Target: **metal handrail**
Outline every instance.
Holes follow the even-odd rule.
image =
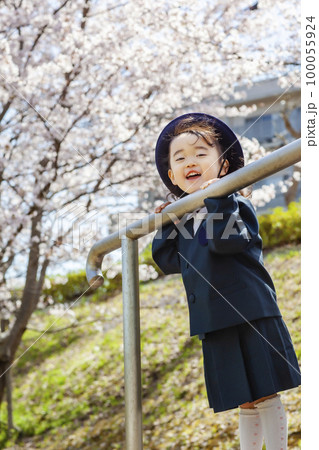
[[[97,242],[90,250],[87,260],[86,270],[87,278],[91,287],[95,288],[103,284],[103,277],[101,267],[104,256],[117,248],[122,247],[122,274],[123,308],[124,361],[125,405],[126,450],[143,450],[142,413],[141,364],[140,339],[140,316],[138,270],[138,238],[143,236],[168,223],[173,219],[204,205],[204,199],[208,197],[221,197],[239,190],[300,161],[301,155],[301,140],[299,139],[232,173],[202,190],[197,191],[167,206],[161,214],[151,214]]]
[[[89,283],[93,288],[97,288],[103,284],[104,278],[101,271],[102,262],[105,255],[121,247],[121,237],[126,236],[133,239],[137,239],[150,233],[161,226],[170,222],[172,212],[179,218],[188,212],[192,211],[196,208],[204,205],[204,199],[208,197],[221,197],[237,191],[290,166],[300,161],[301,153],[301,139],[298,139],[260,159],[230,174],[223,178],[217,183],[212,184],[205,189],[197,191],[167,206],[161,214],[151,214],[140,220],[102,239],[93,245],[88,255],[86,269],[87,279]]]

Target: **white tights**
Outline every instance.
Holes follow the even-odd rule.
[[[263,439],[262,426],[259,413],[256,409],[248,409],[240,408],[239,417],[240,446],[240,450],[262,450],[262,445]]]
[[[287,450],[287,421],[285,411],[278,394],[277,396],[256,404],[254,409],[240,408],[239,417],[240,445],[240,450],[261,450],[262,448],[263,437],[265,438],[266,450]]]

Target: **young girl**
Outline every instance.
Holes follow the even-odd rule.
[[[300,385],[300,371],[289,333],[277,305],[275,287],[262,261],[262,242],[258,232],[258,222],[254,209],[248,199],[237,193],[220,198],[206,198],[204,208],[187,215],[177,223],[169,223],[156,233],[152,244],[153,259],[165,274],[181,273],[186,291],[189,310],[191,336],[198,335],[202,342],[206,388],[210,407],[219,412],[239,407],[240,448],[244,450],[261,449],[264,437],[267,450],[287,449],[287,421],[283,405],[277,393]],[[177,197],[182,197],[204,188],[244,165],[242,149],[235,135],[226,124],[211,115],[193,113],[178,117],[167,125],[159,136],[156,147],[156,163],[159,174],[168,189]],[[166,202],[154,211],[160,213],[170,202]]]

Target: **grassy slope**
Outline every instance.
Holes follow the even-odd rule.
[[[116,296],[105,303],[93,304],[84,299],[74,309],[74,314],[65,315],[54,324],[50,331],[67,325],[76,318],[80,322],[92,322],[55,333],[48,333],[35,343],[19,361],[14,370],[14,423],[22,430],[4,448],[89,449],[124,449],[124,398],[121,296]],[[214,414],[207,405],[202,364],[201,346],[199,340],[188,336],[188,314],[184,291],[180,277],[174,275],[141,286],[141,323],[142,347],[144,448],[149,450],[156,449],[239,449],[237,410]],[[287,246],[266,255],[265,262],[275,281],[282,313],[293,338],[298,357],[300,357],[300,248]],[[289,428],[289,449],[299,448],[300,432],[300,393],[298,388],[281,394],[287,408]],[[61,313],[50,314],[36,313],[30,326],[42,330],[51,325]],[[39,336],[38,332],[27,330],[20,353],[26,350]],[[0,419],[5,420],[4,407]]]

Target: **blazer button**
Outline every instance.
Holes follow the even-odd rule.
[[[195,296],[192,292],[192,294],[190,294],[189,299],[190,302],[195,303]]]

